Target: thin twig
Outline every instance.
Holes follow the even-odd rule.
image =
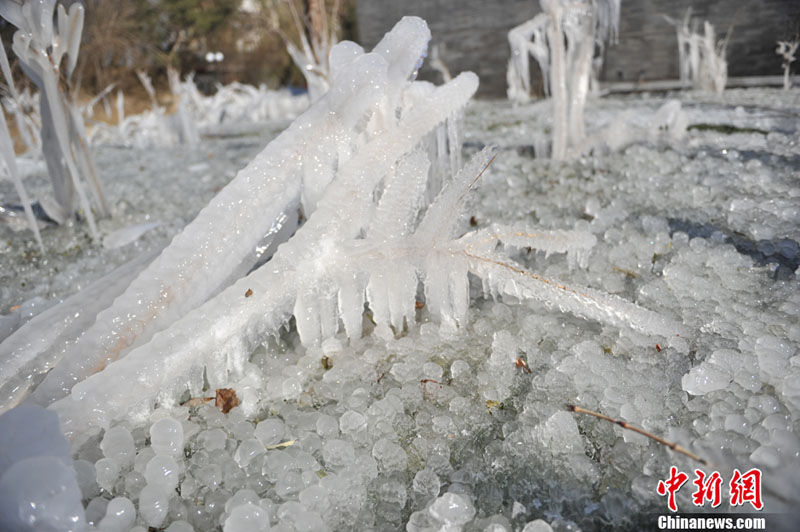
[[[618,420],[602,414],[574,405],[568,404],[567,407],[569,411],[576,413],[586,414],[612,423],[618,425],[624,429],[633,431],[657,442],[669,448],[677,453],[682,454],[703,465],[709,467],[710,463],[706,460],[684,448],[676,443],[665,440],[665,439],[630,424],[622,420]]]

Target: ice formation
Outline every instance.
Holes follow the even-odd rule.
[[[337,171],[294,237],[279,248],[272,259],[86,381],[53,407],[93,438],[73,437],[74,469],[88,527],[143,532],[151,525],[172,532],[196,530],[491,530],[647,529],[665,508],[654,488],[673,464],[690,473],[695,464],[614,425],[567,413],[563,405],[574,402],[648,429],[710,458],[727,482],[730,468],[761,467],[769,528],[798,500],[797,419],[800,397],[797,267],[800,258],[795,161],[797,151],[796,90],[726,91],[722,96],[684,91],[670,101],[656,95],[606,98],[588,104],[587,131],[603,128],[628,109],[635,141],[557,166],[531,157],[536,137],[550,119],[534,105],[477,101],[465,110],[465,129],[441,127],[441,115],[429,118],[424,103],[430,95],[457,108],[453,94],[466,99],[469,76],[458,86],[403,85],[399,121],[359,124],[363,142]],[[175,165],[168,150],[146,152],[164,182],[144,180],[147,192],[170,190],[173,181],[194,184],[198,174],[186,169],[216,150],[215,163],[245,139],[203,139],[197,159]],[[235,389],[242,403],[226,414],[205,401],[220,384]],[[81,270],[120,251],[99,248],[55,263]],[[440,124],[416,147],[399,125],[405,115],[409,130],[418,117]],[[140,157],[142,151],[99,148],[109,167]],[[466,150],[480,153],[455,178],[461,137],[467,139]],[[493,155],[482,146],[499,144],[499,155],[473,186],[473,181]],[[680,509],[692,508],[688,485],[679,494]],[[53,314],[38,331],[71,314]],[[12,303],[28,292],[17,289],[5,298]],[[289,328],[271,336],[280,323]]]
[[[333,75],[336,67],[330,62],[330,54],[333,47],[337,44],[339,28],[339,2],[334,3],[329,15],[326,4],[323,0],[311,0],[306,3],[308,11],[308,17],[301,17],[294,2],[284,2],[290,11],[298,41],[297,44],[281,27],[276,19],[272,24],[272,30],[278,33],[282,38],[291,58],[306,80],[310,99],[314,102],[327,92],[331,85]]]
[[[685,87],[690,86],[695,89],[719,93],[723,91],[727,82],[727,66],[726,53],[732,27],[725,38],[719,41],[716,40],[714,27],[708,21],[704,21],[704,32],[701,36],[697,31],[697,20],[691,18],[691,9],[690,7],[681,23],[667,16],[663,17],[676,28],[679,53],[679,68],[681,81]]]
[[[33,400],[45,406],[73,391],[71,396],[55,404],[70,435],[94,425],[104,427],[138,403],[146,414],[154,402],[175,401],[187,386],[196,391],[196,377],[204,374],[213,385],[225,383],[229,371],[239,375],[254,343],[275,332],[293,315],[302,341],[315,346],[337,332],[339,317],[349,337],[360,337],[362,307],[367,300],[378,325],[378,335],[389,337],[412,321],[418,280],[422,278],[430,311],[440,317],[444,329],[463,326],[469,304],[467,271],[482,278],[486,293],[544,300],[581,315],[669,337],[682,333],[680,326],[625,301],[587,289],[574,289],[525,271],[494,251],[496,245],[531,246],[547,252],[568,252],[569,260],[583,266],[594,239],[587,235],[499,227],[455,241],[459,206],[487,154],[464,168],[436,199],[416,228],[414,222],[430,194],[428,155],[414,149],[428,132],[461,109],[477,86],[474,76],[462,75],[440,88],[406,80],[415,73],[430,37],[423,22],[406,18],[368,55],[350,42],[336,46],[330,57],[336,73],[331,91],[259,155],[130,285],[75,343],[51,345],[47,354],[18,354],[19,365],[53,368],[34,392]],[[232,284],[294,230],[295,210],[301,205],[309,220],[278,250],[267,265]],[[223,350],[198,359],[192,350],[198,345],[218,345]],[[114,375],[134,376],[143,387],[119,387]],[[307,287],[297,292],[278,288],[291,285]],[[455,134],[449,142],[452,153],[459,144]],[[335,109],[339,122],[325,119]],[[259,294],[251,299],[243,298],[244,292]],[[458,168],[458,157],[450,161],[451,168]],[[18,386],[8,398],[20,396]],[[183,346],[178,338],[192,338]]]
[[[306,215],[311,214],[336,170],[351,180],[369,163],[382,165],[371,168],[381,178],[380,167],[386,168],[436,126],[463,105],[477,82],[465,75],[444,88],[433,91],[427,84],[406,85],[406,80],[416,71],[429,37],[426,26],[416,19],[406,19],[378,45],[375,53],[365,54],[354,43],[343,43],[334,48],[331,61],[339,69],[331,91],[260,154],[128,288],[109,308],[101,312],[79,342],[81,347],[57,344],[50,347],[59,363],[36,390],[35,399],[45,405],[67,393],[74,383],[106,365],[132,346],[145,343],[156,331],[164,328],[249,271],[259,261],[273,254],[275,246],[294,232],[300,203]],[[405,109],[404,121],[396,123],[396,109]],[[388,151],[394,158],[383,152],[387,143],[402,136]],[[434,106],[452,96],[458,96],[432,113]],[[329,120],[333,110],[338,119]],[[96,355],[85,358],[87,350]]]
[[[792,41],[778,41],[778,46],[775,52],[782,57],[784,73],[783,84],[784,89],[787,90],[791,88],[791,81],[790,77],[791,63],[796,60],[795,54],[800,44],[800,38],[796,38]]]
[[[601,65],[606,41],[615,41],[619,20],[620,0],[606,0],[593,2],[553,0],[541,0],[542,13],[510,31],[508,37],[512,53],[507,72],[508,98],[518,102],[528,101],[530,93],[529,53],[537,60],[546,86],[545,92],[551,96],[553,109],[552,130],[552,159],[561,160],[579,151],[585,139],[584,122],[584,109],[595,70]]]
[[[68,10],[59,3],[57,13],[57,24],[53,24],[57,0],[4,2],[0,6],[0,15],[19,29],[14,35],[13,50],[19,59],[26,74],[39,88],[44,97],[40,99],[42,127],[41,139],[43,152],[53,187],[54,201],[42,202],[50,218],[62,223],[71,217],[75,209],[75,194],[94,238],[98,236],[93,208],[102,216],[107,215],[107,207],[88,147],[82,116],[77,106],[61,88],[60,82],[69,82],[76,64],[83,27],[84,9],[80,3],[72,4]],[[83,187],[84,180],[89,185],[94,201],[90,203]]]
[[[213,95],[207,96],[200,93],[191,74],[181,81],[176,71],[170,70],[170,87],[177,105],[177,113],[170,115],[157,101],[155,91],[149,78],[143,71],[138,74],[151,100],[151,110],[139,114],[124,116],[124,96],[121,91],[117,91],[117,124],[95,123],[88,132],[89,142],[93,145],[117,145],[138,148],[181,144],[192,145],[202,136],[239,135],[252,129],[265,121],[294,119],[308,108],[308,97],[303,94],[292,94],[288,89],[270,90],[263,86],[256,87],[235,82],[228,85],[218,85]]]

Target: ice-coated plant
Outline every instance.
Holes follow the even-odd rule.
[[[306,80],[309,96],[312,102],[317,100],[329,89],[331,80],[331,67],[329,56],[331,50],[338,40],[338,21],[340,2],[335,2],[329,15],[324,0],[310,0],[306,2],[309,17],[305,18],[299,14],[294,0],[270,0],[270,13],[277,17],[278,5],[286,5],[291,15],[298,41],[293,40],[281,27],[277,18],[271,20],[271,29],[280,35],[292,60],[300,70]]]
[[[39,373],[50,371],[31,399],[58,412],[64,431],[76,442],[126,416],[136,422],[144,420],[156,404],[169,408],[187,391],[196,396],[206,383],[213,389],[245,377],[252,349],[293,321],[304,345],[315,346],[336,335],[355,339],[362,335],[365,304],[369,308],[377,336],[390,337],[414,326],[416,299],[421,286],[427,308],[446,335],[465,327],[470,304],[469,275],[479,280],[485,296],[542,301],[563,311],[683,343],[683,326],[623,299],[587,288],[569,287],[529,271],[512,260],[505,249],[533,247],[548,253],[566,253],[569,264],[586,267],[596,237],[583,231],[535,231],[529,227],[491,226],[465,233],[464,201],[494,155],[486,148],[441,186],[430,180],[440,152],[435,128],[463,107],[477,88],[477,77],[467,72],[440,87],[412,80],[430,36],[422,19],[405,18],[368,54],[349,41],[338,44],[331,52],[332,88],[235,178],[180,235],[115,298],[88,329],[59,338],[32,351],[12,336],[5,342],[24,347],[0,353],[8,362],[0,371],[3,408],[17,402]],[[258,403],[245,397],[240,407],[248,415],[254,414]],[[306,222],[295,231],[298,207],[308,216]],[[447,142],[449,150],[460,150],[460,143]]]
[[[584,123],[584,107],[595,73],[601,64],[606,42],[616,40],[620,9],[620,0],[575,1],[559,0],[540,0],[542,12],[531,20],[510,30],[508,37],[512,52],[507,72],[508,96],[515,101],[526,101],[530,98],[529,54],[535,58],[542,72],[546,90],[552,98],[553,112],[552,158],[560,160],[580,151],[585,138]]]
[[[410,81],[424,54],[429,37],[427,26],[420,19],[404,19],[383,39],[374,53],[366,53],[353,42],[342,42],[332,49],[331,60],[335,72],[331,90],[256,157],[198,216],[145,271],[135,279],[121,296],[111,301],[81,338],[82,348],[64,350],[59,341],[29,350],[15,347],[1,370],[4,401],[27,390],[34,376],[59,364],[36,391],[45,404],[68,393],[73,384],[140,344],[219,293],[275,252],[275,246],[293,233],[297,225],[299,209],[310,218],[335,175],[355,181],[349,187],[358,188],[356,174],[364,173],[379,181],[403,154],[411,150],[466,103],[478,84],[475,76],[464,74],[441,88]],[[455,134],[435,135],[432,140],[442,139],[444,144],[432,150],[438,158],[448,160],[448,138],[461,138]],[[12,383],[22,367],[28,367],[17,384]]]
[[[81,3],[73,3],[68,10],[62,5],[58,5],[56,22],[56,0],[25,1],[21,0],[6,0],[0,3],[0,15],[19,29],[14,36],[12,49],[19,59],[23,70],[39,89],[42,95],[40,99],[42,127],[41,138],[43,152],[53,187],[55,202],[43,201],[42,205],[53,220],[62,223],[72,216],[76,208],[76,198],[89,224],[93,237],[98,237],[93,208],[102,216],[107,215],[107,207],[88,147],[81,112],[63,85],[68,86],[77,61],[85,13]],[[94,199],[93,207],[84,191],[83,181],[88,183]]]
[[[778,46],[776,50],[776,54],[780,55],[783,60],[782,66],[784,71],[783,80],[783,86],[785,90],[791,89],[791,81],[790,77],[791,63],[796,60],[795,54],[800,44],[800,37],[796,37],[793,41],[777,41]]]
[[[7,175],[11,178],[21,202],[30,228],[33,232],[39,248],[43,253],[44,247],[36,219],[33,213],[31,202],[28,196],[17,167],[13,141],[6,122],[4,113],[0,109],[0,152]],[[19,130],[26,144],[30,147],[33,141],[27,130],[25,121],[20,106],[20,96],[16,89],[2,42],[0,40],[0,67],[6,80],[12,108],[19,126]]]
[[[714,26],[707,21],[704,22],[704,32],[701,36],[697,30],[698,20],[691,18],[691,8],[689,8],[683,20],[678,21],[663,14],[665,20],[676,28],[679,54],[679,68],[681,84],[685,87],[691,87],[695,89],[720,93],[724,90],[727,80],[727,67],[726,54],[732,28],[727,33],[724,39],[716,42]]]
[[[90,144],[110,144],[145,148],[153,146],[167,146],[180,142],[191,144],[199,140],[202,135],[218,135],[228,130],[238,133],[249,125],[267,120],[294,119],[308,107],[308,96],[296,95],[287,90],[270,90],[264,85],[256,87],[235,82],[225,86],[219,85],[213,95],[205,96],[198,89],[191,74],[181,81],[175,72],[170,77],[173,96],[178,103],[176,114],[168,115],[165,108],[158,103],[149,77],[143,72],[139,73],[140,80],[151,98],[151,109],[142,113],[128,116],[124,112],[124,94],[118,90],[116,101],[118,121],[113,125],[102,122],[95,123],[88,133]]]

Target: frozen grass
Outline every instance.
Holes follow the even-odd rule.
[[[690,129],[685,139],[633,144],[618,153],[598,153],[564,164],[533,158],[552,116],[542,104],[474,103],[466,113],[466,152],[497,143],[500,154],[472,194],[471,222],[479,228],[492,222],[591,231],[598,239],[585,269],[570,269],[565,258],[521,252],[514,257],[537,274],[615,294],[678,320],[694,332],[686,341],[673,343],[571,316],[537,303],[484,300],[474,285],[468,324],[455,335],[441,337],[427,307],[417,309],[417,324],[388,342],[371,333],[349,343],[341,336],[313,348],[302,348],[294,327],[254,351],[242,380],[228,383],[257,413],[246,418],[240,406],[225,415],[211,405],[157,409],[147,424],[119,423],[131,433],[138,454],[132,463],[91,439],[76,455],[88,522],[99,522],[111,497],[129,497],[138,507],[137,524],[165,526],[182,519],[200,531],[233,525],[261,511],[276,529],[437,530],[445,523],[468,530],[518,530],[538,518],[563,531],[573,522],[583,530],[653,528],[653,512],[665,512],[666,502],[655,491],[673,464],[688,473],[697,465],[650,441],[605,422],[567,412],[568,403],[599,411],[666,437],[710,460],[728,481],[731,469],[762,468],[766,512],[790,511],[798,499],[800,387],[798,278],[800,206],[796,177],[800,164],[796,105],[800,91],[728,91],[718,98],[692,93],[680,95],[690,123],[722,126]],[[196,151],[100,149],[96,153],[115,216],[99,223],[101,233],[152,220],[163,224],[128,246],[109,251],[90,244],[84,224],[43,230],[45,244],[60,251],[41,258],[30,235],[2,227],[3,310],[37,296],[62,298],[122,262],[168,240],[264,143],[263,137],[205,141]],[[142,486],[153,479],[150,423],[168,417],[181,421],[184,454],[176,457],[180,495],[172,489],[164,516],[155,511],[159,494]],[[665,100],[639,97],[591,102],[587,108],[587,136],[612,122],[623,109],[645,121]],[[691,509],[690,486],[679,491],[678,507]],[[28,177],[29,191],[45,186],[44,174]],[[0,195],[14,195],[9,183],[1,183]],[[515,361],[524,359],[531,373]]]

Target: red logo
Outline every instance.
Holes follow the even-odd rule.
[[[761,470],[754,468],[742,474],[736,468],[730,483],[731,506],[738,506],[748,502],[757,510],[762,510],[763,504],[761,497]]]
[[[763,504],[761,494],[761,470],[754,468],[743,474],[736,468],[729,483],[729,500],[730,506],[740,506],[749,502],[755,510],[763,510]],[[711,507],[717,508],[722,503],[722,477],[717,471],[707,474],[699,469],[694,469],[695,477],[692,483],[696,488],[692,495],[692,503],[698,507],[704,506],[706,502],[710,502]],[[673,465],[670,469],[669,479],[658,481],[657,494],[668,497],[668,507],[670,511],[677,512],[676,494],[689,478],[688,474],[680,471]]]
[[[670,478],[665,481],[663,480],[659,481],[657,488],[658,495],[664,496],[668,495],[668,507],[673,512],[677,512],[678,508],[675,499],[675,494],[688,479],[688,475],[682,472],[678,472],[677,467],[673,466],[670,469]]]

